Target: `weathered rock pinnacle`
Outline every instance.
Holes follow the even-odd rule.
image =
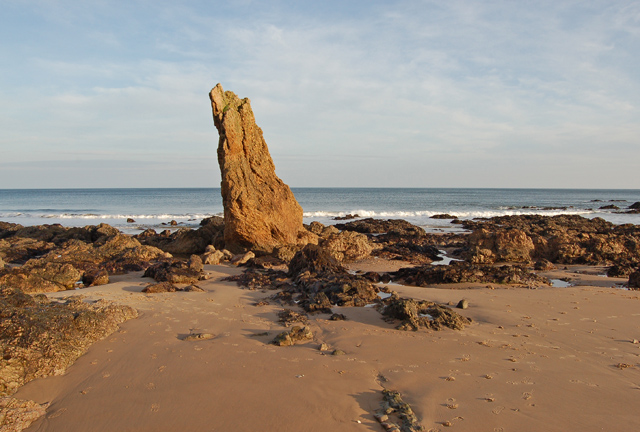
[[[261,130],[256,124],[254,115],[248,98],[240,99],[232,92],[223,90],[221,84],[217,84],[210,93],[214,122],[219,133],[218,158],[222,178],[221,189],[224,209],[225,229],[224,236],[226,248],[234,252],[244,251],[249,249],[270,252],[276,247],[284,245],[317,243],[317,237],[303,228],[302,220],[302,209],[290,189],[275,173],[275,167],[269,152]]]

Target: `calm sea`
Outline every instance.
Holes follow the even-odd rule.
[[[549,215],[575,214],[590,218],[601,217],[616,224],[627,223],[640,224],[640,215],[619,214],[616,209],[599,209],[613,204],[623,210],[640,199],[640,190],[534,189],[357,188],[292,188],[293,192],[303,208],[305,224],[315,220],[328,224],[334,217],[355,214],[365,217],[388,218],[402,218],[431,230],[455,230],[456,226],[445,220],[430,219],[432,215],[446,213],[466,219],[504,215],[535,214]],[[213,215],[222,215],[223,208],[219,188],[191,188],[187,189],[52,189],[30,190],[0,190],[0,220],[25,225],[34,225],[59,223],[66,226],[84,226],[105,222],[131,234],[147,228],[162,229],[173,219],[181,226],[197,226],[201,219]],[[127,218],[135,219],[135,223],[127,223]]]

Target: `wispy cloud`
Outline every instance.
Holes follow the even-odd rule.
[[[321,186],[341,179],[346,185],[409,186],[443,186],[441,178],[456,170],[460,185],[494,185],[505,179],[499,172],[534,159],[538,165],[556,166],[559,159],[574,161],[553,179],[559,186],[573,182],[582,171],[607,170],[607,176],[585,178],[585,187],[640,187],[639,180],[620,176],[616,167],[622,151],[625,159],[640,159],[637,138],[640,134],[640,79],[637,75],[640,45],[640,7],[637,2],[560,2],[524,3],[453,0],[449,2],[423,1],[331,3],[314,5],[285,2],[237,2],[214,9],[206,3],[132,2],[125,5],[126,17],[120,21],[107,3],[80,8],[64,1],[28,8],[14,2],[13,7],[43,24],[53,41],[27,40],[27,56],[11,57],[16,70],[0,72],[0,144],[15,161],[37,160],[36,154],[58,155],[86,151],[98,158],[104,148],[137,161],[135,154],[149,153],[171,158],[178,165],[197,154],[213,154],[217,140],[206,93],[216,82],[250,100],[283,178],[292,185]],[[510,186],[535,186],[546,182],[532,168],[515,171]],[[215,165],[205,183],[193,186],[215,186],[219,178]],[[68,50],[49,47],[57,42],[72,40],[74,45]],[[380,176],[385,166],[403,173]]]

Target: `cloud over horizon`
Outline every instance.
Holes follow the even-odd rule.
[[[640,47],[640,5],[637,1],[551,2],[402,1],[393,3],[370,1],[308,3],[288,1],[262,2],[95,2],[60,1],[7,1],[0,31],[5,42],[0,51],[11,66],[0,71],[0,123],[3,160],[0,178],[5,188],[38,187],[217,187],[220,181],[215,151],[218,137],[212,121],[207,92],[218,82],[241,97],[250,97],[258,124],[263,130],[280,177],[291,186],[534,187],[640,188],[634,161],[640,160],[640,77],[637,73]]]

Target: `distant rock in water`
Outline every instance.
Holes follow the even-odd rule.
[[[317,237],[304,229],[302,222],[302,209],[290,189],[275,173],[275,167],[262,134],[262,130],[257,126],[248,98],[240,99],[231,91],[225,92],[219,83],[210,93],[214,122],[219,134],[218,159],[222,177],[221,190],[223,201],[225,225],[224,237],[226,248],[235,253],[243,252],[250,249],[269,252],[281,245],[317,243]]]

